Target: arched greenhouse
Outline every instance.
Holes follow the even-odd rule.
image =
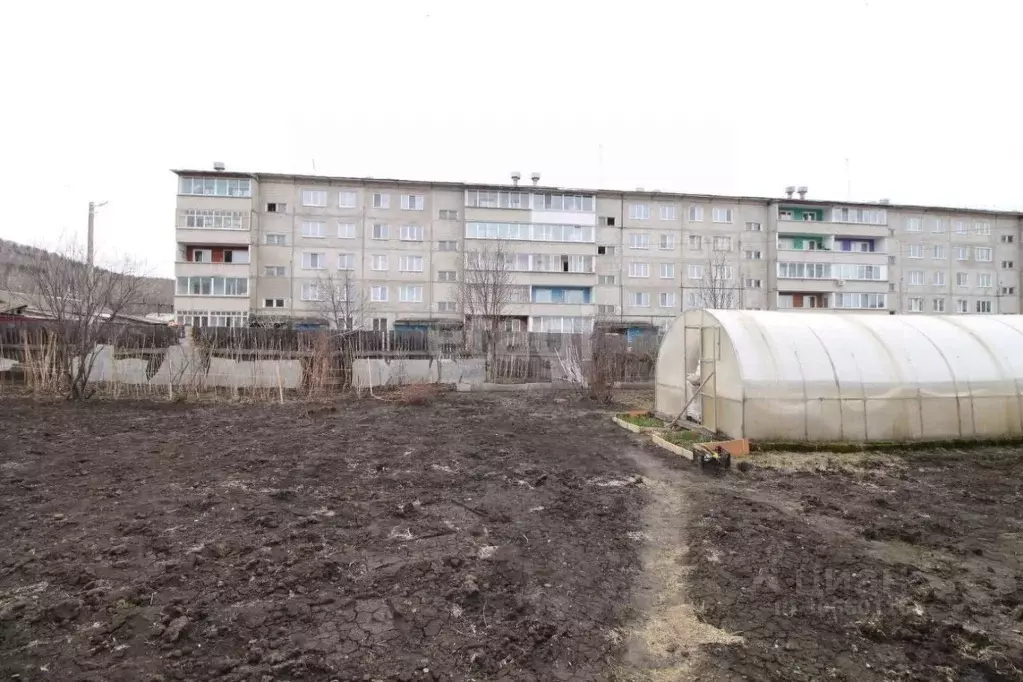
[[[707,428],[734,437],[782,441],[889,441],[997,438],[1023,436],[1023,315],[897,316],[848,313],[696,310],[683,314],[667,332],[659,350],[656,374],[656,412],[673,417],[684,409]]]

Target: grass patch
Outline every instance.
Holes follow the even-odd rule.
[[[701,442],[707,442],[712,439],[698,432],[689,430],[672,430],[660,434],[663,439],[675,445],[684,446]]]
[[[622,413],[617,415],[619,419],[626,422],[640,427],[663,428],[665,425],[664,421],[656,417],[649,413]]]

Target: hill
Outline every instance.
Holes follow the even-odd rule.
[[[0,239],[0,290],[4,290],[29,294],[37,293],[31,278],[28,274],[28,267],[40,259],[63,258],[63,256],[41,249],[7,240]],[[165,278],[145,277],[144,279],[152,288],[154,295],[153,309],[139,312],[173,312],[174,280]]]

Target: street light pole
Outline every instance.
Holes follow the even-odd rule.
[[[87,234],[87,263],[91,269],[94,265],[94,226],[96,210],[100,207],[106,205],[106,201],[97,204],[96,202],[90,201],[89,206]]]

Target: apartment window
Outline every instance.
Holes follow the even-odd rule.
[[[1015,262],[1006,260],[1001,262],[1001,267],[1004,269],[1011,269],[1014,267],[1014,263]]]
[[[661,234],[659,237],[659,248],[663,250],[669,250],[674,249],[675,245],[675,235],[670,233],[666,234]]]
[[[829,279],[833,277],[830,264],[824,263],[811,263],[779,262],[777,265],[777,275],[779,278],[794,279]]]
[[[732,209],[715,207],[713,209],[713,223],[732,223],[733,212]]]
[[[1014,235],[1006,234],[1005,235],[1001,235],[1000,239],[1001,243],[1010,244],[1014,242]]]
[[[273,234],[269,233],[264,235],[264,241],[266,245],[286,245],[286,235],[282,234]]]
[[[689,235],[688,240],[689,249],[698,251],[702,250],[702,237],[699,235]]]
[[[969,277],[968,273],[958,272],[956,275],[956,287],[969,287]]]
[[[372,331],[379,332],[386,332],[388,328],[388,319],[385,317],[381,318],[372,318]],[[386,297],[382,300],[386,300]]]
[[[960,220],[953,221],[955,233],[958,235],[964,235],[968,234],[968,227],[966,221]]]
[[[248,282],[247,278],[225,277],[178,277],[176,293],[180,295],[195,296],[246,296],[248,292],[247,286]]]
[[[907,254],[908,258],[923,258],[923,245],[919,244],[908,244],[908,252]]]
[[[977,275],[977,286],[981,288],[991,288],[993,285],[993,276],[989,274],[982,273]]]
[[[613,216],[600,216],[600,224],[604,226],[616,226],[616,218]]]
[[[476,222],[467,222],[465,228],[465,238],[558,242],[591,243],[595,242],[595,232],[594,227],[557,224]]]
[[[208,249],[193,249],[190,261],[195,263],[212,262],[212,250]]]
[[[316,238],[321,238],[325,237],[324,223],[320,222],[303,222],[301,228],[301,233],[303,237]]]
[[[614,255],[615,251],[615,247],[611,245],[600,245],[597,249],[598,255]]]
[[[918,217],[911,217],[906,219],[906,228],[908,232],[922,232],[922,219]]]
[[[976,313],[992,313],[993,309],[992,301],[988,299],[980,299],[976,301]]]
[[[399,288],[399,302],[416,303],[421,303],[423,299],[423,286],[403,286]]]
[[[450,271],[442,270],[437,273],[438,277],[438,281],[443,282],[453,282],[457,281],[457,275],[456,271]]]
[[[933,273],[932,283],[936,286],[946,286],[946,273],[943,271],[937,271]]]
[[[943,233],[946,231],[947,223],[944,219],[939,218],[935,218],[932,224],[932,233]]]
[[[286,213],[287,209],[286,203],[276,202],[268,202],[266,205],[266,213]]]
[[[918,297],[914,297],[909,299],[909,312],[922,312],[924,299]]]
[[[703,206],[697,205],[690,205],[688,212],[689,222],[702,222],[704,218],[704,211]]]
[[[438,251],[457,251],[457,241],[438,241]]]
[[[660,219],[662,220],[671,221],[675,220],[676,210],[674,205],[666,204],[662,204],[660,207]]]
[[[910,271],[909,274],[909,284],[916,286],[923,285],[924,281],[924,273],[921,271]]]
[[[675,267],[673,263],[660,263],[660,278],[665,279],[674,279],[675,273]]]
[[[302,254],[302,269],[323,269],[324,265],[324,253],[311,253],[307,252]]]
[[[344,223],[338,222],[338,238],[345,239],[354,239],[356,235],[356,231],[355,224],[351,223]]]
[[[794,220],[794,215],[793,211],[789,210],[783,210],[779,209],[779,220]]]
[[[744,255],[745,259],[750,260],[762,260],[762,252],[759,250],[745,250]]]
[[[615,305],[598,305],[598,314],[611,314],[615,313]]]
[[[243,223],[243,214],[239,211],[229,211],[206,209],[187,209],[178,212],[178,228],[196,228],[201,229],[205,228],[226,229],[246,229]]]
[[[301,299],[304,301],[319,301],[324,300],[324,292],[322,288],[318,283],[313,282],[311,283],[303,283],[301,287]]]
[[[855,309],[882,309],[886,308],[886,294],[862,293],[843,293],[834,293],[834,307],[838,308]]]
[[[991,226],[990,222],[984,221],[979,221],[974,224],[974,228],[977,235],[985,236],[989,236],[991,233]]]
[[[1015,287],[1000,287],[1000,295],[1015,295]]]
[[[697,280],[702,280],[703,276],[703,270],[702,265],[698,264],[691,264],[687,266],[687,275],[688,279]]]
[[[953,253],[955,260],[960,261],[964,261],[968,260],[969,256],[969,248],[964,246],[953,246]]]
[[[312,207],[327,207],[327,192],[322,190],[302,190],[302,200],[303,206]]]
[[[399,257],[399,271],[404,272],[423,272],[423,257],[411,255],[409,256],[403,256]]]
[[[832,209],[832,221],[848,223],[862,224],[887,225],[887,214],[885,209],[866,209],[842,207]]]
[[[762,289],[762,280],[753,278],[745,278],[743,281],[743,287],[750,289]]]
[[[939,313],[944,313],[946,308],[945,307],[945,298],[936,298],[932,300],[932,312]]]
[[[409,210],[420,211],[424,210],[424,196],[416,194],[401,194],[401,206],[402,210]]]
[[[179,177],[179,193],[184,195],[238,197],[251,197],[251,179],[216,177]]]
[[[673,308],[675,305],[675,292],[661,292],[659,295],[659,306],[663,308]]]
[[[649,307],[650,303],[650,297],[648,292],[632,292],[630,295],[630,302],[632,306],[639,307]]]
[[[421,226],[411,225],[406,225],[399,228],[399,239],[403,241],[423,241],[423,229]]]
[[[713,251],[731,251],[731,237],[714,237],[713,242]]]
[[[642,278],[649,277],[649,263],[639,262],[631,262],[629,265],[629,277]]]
[[[372,225],[372,239],[379,240],[385,240],[389,239],[389,228],[387,224],[377,223]]]
[[[589,331],[592,326],[592,319],[587,317],[555,316],[539,316],[532,318],[533,326],[533,331],[560,333],[581,333]]]
[[[975,247],[974,252],[975,260],[979,262],[991,262],[993,258],[993,252],[991,247]]]
[[[598,275],[598,285],[615,285],[615,275]]]
[[[933,248],[933,254],[932,259],[943,260],[947,258],[946,249],[945,245],[935,245]]]
[[[388,298],[389,290],[387,286],[371,286],[371,301],[376,302],[387,302]]]
[[[357,208],[357,192],[353,191],[342,190],[339,193],[338,207],[343,208]]]
[[[338,254],[337,269],[340,270],[355,270],[355,254],[347,253]]]
[[[629,204],[629,215],[630,219],[641,220],[649,219],[650,215],[650,209],[648,204]]]
[[[759,222],[745,222],[745,230],[752,232],[762,232],[762,224]]]
[[[444,220],[458,220],[458,210],[442,209],[439,212],[439,219]]]
[[[382,209],[389,209],[390,205],[390,195],[386,193],[374,193],[372,196],[372,204],[373,208]]]
[[[439,312],[457,312],[457,303],[454,301],[439,301],[437,304],[437,308]]]
[[[263,308],[285,308],[285,299],[281,298],[274,299],[272,298],[268,298],[263,300]]]
[[[376,254],[371,256],[371,269],[375,271],[387,271],[389,268],[388,256],[385,254]]]
[[[282,277],[286,276],[286,266],[264,266],[263,273],[265,277]]]
[[[963,299],[956,299],[956,313],[968,313],[969,309],[967,300]]]
[[[649,249],[650,243],[649,235],[645,233],[631,233],[629,236],[629,247],[632,249]]]

